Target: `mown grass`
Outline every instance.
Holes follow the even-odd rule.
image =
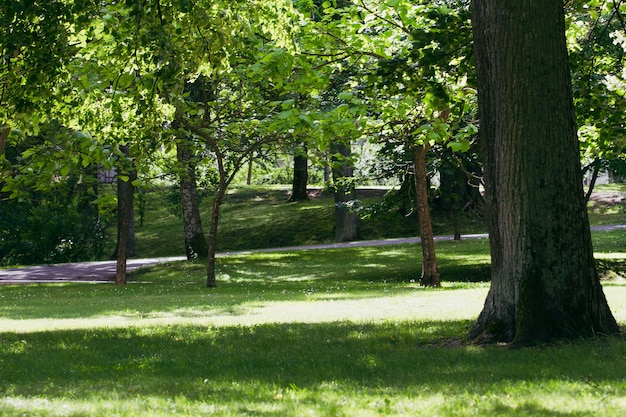
[[[473,416],[617,416],[626,413],[626,342],[622,336],[550,344],[540,347],[512,350],[498,346],[481,347],[463,344],[463,339],[482,307],[488,288],[489,257],[486,239],[436,243],[444,283],[441,289],[423,289],[416,282],[420,270],[418,245],[241,254],[219,258],[218,288],[205,289],[203,264],[184,261],[135,271],[128,286],[81,284],[19,286],[0,286],[0,416]],[[626,282],[618,267],[626,262],[624,231],[593,233],[597,256],[606,262],[603,271],[615,274],[605,284],[606,296],[621,325],[626,324]]]
[[[438,265],[444,281],[441,289],[424,289],[417,284],[421,268],[418,245],[408,245],[244,254],[218,258],[218,287],[210,290],[204,286],[204,264],[197,262],[180,262],[134,271],[126,287],[104,284],[0,285],[0,416],[372,416],[620,416],[626,414],[626,342],[623,336],[566,342],[516,350],[500,346],[471,346],[462,341],[481,309],[488,289],[489,252],[487,239],[456,242],[437,242]],[[317,198],[305,203],[287,204],[285,189],[246,189],[229,194],[220,231],[221,251],[332,241],[332,199]],[[626,231],[593,232],[593,240],[607,298],[620,326],[626,326]],[[182,226],[158,198],[151,200],[144,227],[137,229],[142,256],[182,254]],[[365,238],[413,236],[411,219],[394,219],[392,213],[365,226]],[[602,224],[607,213],[596,210],[595,224]],[[443,216],[437,234],[449,233]]]

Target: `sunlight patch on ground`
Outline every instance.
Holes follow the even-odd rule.
[[[609,253],[594,253],[594,258],[599,259],[626,259],[626,253],[624,252],[611,252]]]
[[[271,323],[318,323],[348,320],[356,322],[368,322],[380,320],[437,320],[443,317],[447,320],[470,319],[477,317],[486,297],[487,288],[451,290],[426,292],[395,296],[358,299],[311,298],[306,301],[276,301],[266,302],[258,301],[237,305],[236,308],[212,307],[208,305],[201,309],[179,309],[174,311],[133,314],[127,311],[117,314],[111,313],[106,316],[81,319],[30,319],[22,320],[0,319],[0,331],[6,332],[25,333],[46,330],[74,329],[104,327],[147,326],[158,325],[183,324],[222,326],[240,325],[244,326]]]
[[[207,305],[200,308],[182,308],[170,311],[144,313],[140,312],[125,311],[116,313],[110,312],[105,316],[86,318],[56,319],[48,318],[16,320],[0,318],[0,332],[27,333],[42,331],[97,328],[117,328],[130,326],[181,325],[242,326],[275,323],[319,323],[340,321],[365,322],[373,322],[389,320],[416,320],[421,321],[442,320],[474,320],[482,309],[488,289],[486,285],[482,288],[418,292],[406,294],[354,299],[344,299],[316,294],[304,301],[254,301],[234,306],[215,306]],[[607,300],[617,321],[622,324],[626,324],[626,285],[609,285],[604,288]]]

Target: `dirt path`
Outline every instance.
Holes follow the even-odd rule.
[[[74,282],[110,282],[115,278],[116,261],[102,261],[98,262],[72,263],[36,266],[32,266],[20,268],[0,269],[0,285],[5,284],[59,283]],[[401,238],[370,241],[363,241],[277,248],[219,253],[219,257],[255,252],[269,252],[326,249],[354,247],[381,246],[399,244],[412,244],[421,242],[419,238]],[[132,259],[127,262],[127,270],[131,271],[141,267],[186,260],[186,257],[172,257],[137,259]],[[593,226],[591,229],[595,231],[626,230],[626,225]],[[469,234],[462,235],[462,239],[488,238],[488,234]],[[439,241],[452,240],[454,236],[439,236],[434,239]]]

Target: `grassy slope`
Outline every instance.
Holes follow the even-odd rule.
[[[334,238],[333,197],[320,193],[307,202],[288,203],[289,188],[285,186],[252,187],[240,186],[231,190],[224,203],[219,227],[218,250],[222,251],[291,246],[332,242]],[[137,227],[137,241],[140,257],[184,255],[182,221],[170,212],[163,192],[158,192],[147,196],[148,203],[143,227]],[[417,217],[411,216],[407,217],[395,210],[387,213],[383,213],[361,222],[361,239],[368,240],[387,238],[416,236],[418,232]],[[591,224],[626,224],[626,209],[624,204],[614,204],[596,201],[589,204]],[[451,219],[445,214],[432,210],[434,234],[438,235],[454,233]],[[485,232],[485,227],[479,220],[466,218],[463,222],[462,233]],[[626,193],[626,184],[612,184],[597,187],[598,191]],[[363,201],[366,206],[379,202],[384,194],[384,190],[377,193],[368,192]],[[207,198],[202,202],[201,207],[204,228],[208,230],[210,202]]]
[[[288,186],[276,186],[252,187],[240,186],[232,189],[225,199],[219,227],[218,250],[222,251],[291,246],[334,242],[334,216],[332,195],[317,193],[308,202],[288,203],[289,190]],[[144,226],[136,228],[138,249],[142,257],[184,255],[183,243],[182,220],[169,212],[163,192],[149,195]],[[418,232],[417,218],[413,216],[405,217],[396,210],[388,213],[383,213],[361,222],[361,239],[368,240],[386,238],[416,236]],[[435,234],[451,234],[453,230],[451,223],[446,216],[435,212],[433,216],[433,226]],[[367,207],[380,201],[386,190],[376,192],[369,191],[362,200]],[[202,201],[201,210],[204,228],[208,230],[210,211],[210,200]],[[479,222],[466,220],[463,233],[479,232],[484,229]]]

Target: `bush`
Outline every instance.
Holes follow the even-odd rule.
[[[54,263],[102,259],[107,249],[108,236],[107,231],[114,221],[115,212],[111,210],[112,196],[104,197],[92,196],[89,200],[76,189],[60,185],[52,191],[32,193],[32,198],[25,201],[5,200],[0,203],[0,265]]]

